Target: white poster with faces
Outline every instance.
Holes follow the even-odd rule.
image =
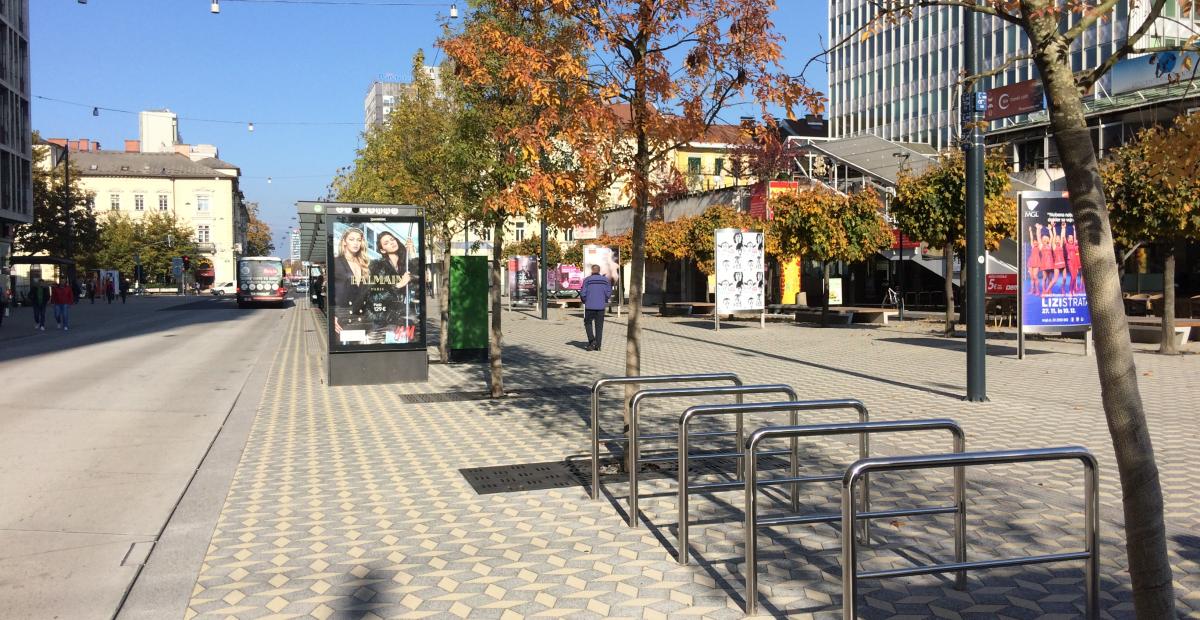
[[[715,230],[715,249],[716,301],[718,314],[744,311],[761,311],[764,307],[765,284],[764,233],[730,228]]]

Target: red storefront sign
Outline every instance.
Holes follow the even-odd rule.
[[[891,249],[896,250],[901,248],[901,231],[897,228],[891,228],[892,240]],[[903,249],[914,249],[920,247],[920,242],[906,235],[903,239]]]
[[[986,279],[986,287],[985,294],[990,295],[1017,295],[1019,285],[1017,274],[987,274]]]
[[[1005,86],[991,89],[987,91],[988,101],[987,110],[984,116],[984,120],[991,121],[1016,115],[1037,111],[1043,109],[1043,90],[1040,80],[1035,78]]]

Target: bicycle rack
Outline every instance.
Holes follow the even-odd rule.
[[[736,481],[693,485],[688,484],[689,441],[688,426],[694,418],[702,416],[736,414],[790,412],[790,426],[797,426],[797,412],[842,409],[853,409],[857,411],[859,423],[869,423],[869,412],[861,401],[854,399],[829,399],[823,400],[737,404],[700,405],[688,408],[680,417],[678,443],[679,480],[678,507],[679,547],[676,561],[685,566],[689,561],[688,543],[689,539],[689,493],[695,492],[743,489],[745,482],[744,469],[742,478]],[[799,511],[798,485],[806,482],[835,481],[842,479],[840,475],[828,475],[800,478],[797,459],[791,459],[790,478],[770,480],[759,485],[779,485],[790,484],[792,509],[794,513]],[[859,458],[866,458],[870,455],[868,434],[862,432],[859,436]],[[864,481],[863,490],[864,505],[869,506],[869,483]],[[793,454],[798,454],[798,437],[792,437],[791,448]],[[867,520],[862,522],[862,537],[867,537]],[[761,456],[771,452],[759,452]]]
[[[968,570],[1017,566],[1085,559],[1086,617],[1090,620],[1099,618],[1099,561],[1098,546],[1099,512],[1097,464],[1095,458],[1085,447],[1067,447],[901,457],[877,457],[860,460],[849,467],[844,475],[842,487],[842,511],[843,619],[852,620],[857,616],[857,592],[859,579],[935,574],[954,571],[962,575]],[[963,555],[953,563],[859,573],[857,569],[857,550],[854,537],[846,535],[855,520],[865,515],[856,514],[853,488],[858,479],[874,471],[905,471],[919,469],[954,467],[959,471],[965,466],[988,465],[1075,459],[1081,461],[1085,470],[1084,489],[1085,551],[967,562],[965,558],[965,528],[956,531],[956,557],[960,548],[964,550]]]
[[[639,410],[642,402],[647,399],[705,396],[738,395],[739,401],[745,394],[761,394],[784,393],[793,401],[797,400],[797,395],[793,387],[781,384],[765,384],[761,385],[747,385],[675,388],[665,388],[637,391],[630,400],[630,431],[628,441],[628,447],[630,455],[629,472],[629,527],[637,528],[638,522],[638,471],[641,463],[674,461],[676,456],[651,457],[643,460],[640,456],[638,443],[639,439],[638,430]],[[672,434],[649,435],[644,439],[677,439],[673,433]],[[738,429],[736,433],[739,444],[742,438],[742,415],[737,415]],[[728,432],[697,433],[696,436],[728,436]],[[793,452],[793,459],[798,462],[798,452]],[[737,469],[743,469],[740,463]]]
[[[757,612],[757,535],[759,527],[780,525],[830,523],[842,522],[843,545],[855,540],[853,529],[855,520],[955,513],[955,548],[956,560],[963,561],[965,557],[965,484],[962,468],[956,468],[954,479],[955,505],[947,506],[858,513],[851,519],[846,518],[847,506],[854,507],[853,498],[846,500],[853,485],[846,485],[849,473],[844,476],[818,476],[813,478],[829,480],[843,479],[842,512],[838,514],[817,514],[789,517],[776,517],[759,520],[757,513],[757,469],[758,445],[765,440],[799,437],[938,430],[949,430],[954,438],[954,449],[961,454],[965,448],[965,436],[958,423],[948,419],[921,420],[764,427],[752,432],[746,443],[745,514],[746,612],[749,616]],[[886,458],[862,458],[851,466],[851,472],[862,463],[883,462]],[[774,478],[767,482],[784,484],[792,480]],[[960,572],[957,579],[960,586],[965,583],[965,574]],[[855,475],[855,479],[867,475],[867,470]]]
[[[601,438],[599,434],[599,391],[606,386],[613,385],[701,382],[729,381],[736,385],[743,385],[741,380],[735,373],[708,373],[701,374],[665,375],[625,377],[612,377],[602,378],[594,382],[591,388],[591,406],[590,417],[592,446],[591,451],[592,485],[590,497],[594,500],[599,499],[599,451]],[[624,443],[628,439],[620,436],[612,436],[604,439]],[[739,417],[737,430],[740,442],[742,430],[741,420]]]

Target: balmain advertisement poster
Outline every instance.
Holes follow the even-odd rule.
[[[340,216],[327,219],[331,237],[329,250],[330,342],[331,352],[409,349],[425,349],[424,306],[424,251],[421,219],[411,217],[378,217]]]
[[[737,229],[719,229],[715,231],[716,295],[717,313],[758,310],[764,309],[764,235],[760,232],[744,231]]]
[[[1032,332],[1076,331],[1086,329],[1090,324],[1090,315],[1081,266],[1076,229],[1068,198],[1061,192],[1022,192],[1019,199],[1019,234],[1021,250],[1021,323],[1023,331]]]

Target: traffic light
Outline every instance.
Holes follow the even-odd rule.
[[[186,256],[182,256],[182,262],[183,268],[185,271],[190,269],[190,257],[185,255]]]

